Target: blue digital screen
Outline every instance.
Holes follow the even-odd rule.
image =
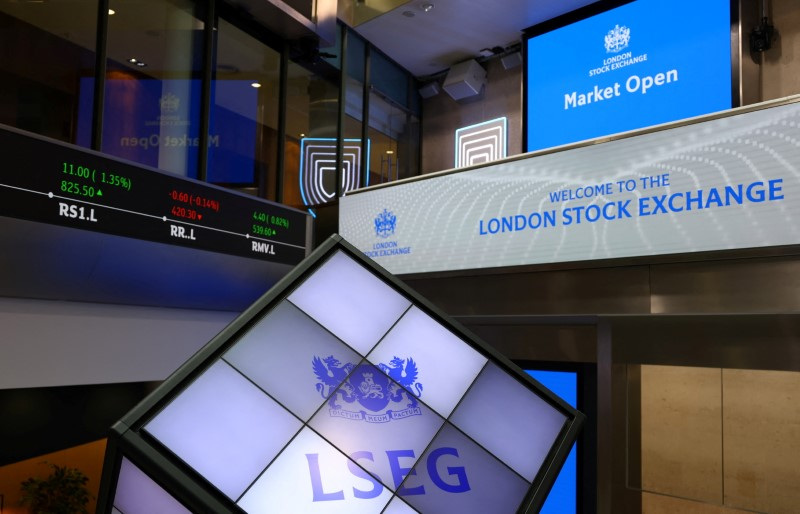
[[[574,444],[567,459],[544,504],[540,514],[561,514],[577,512],[577,450]],[[577,408],[578,380],[577,373],[563,371],[526,370],[526,372],[570,405]]]
[[[727,109],[733,107],[730,0],[707,0],[700,2],[689,0],[638,0],[565,26],[527,39],[526,100],[527,152],[677,120]]]

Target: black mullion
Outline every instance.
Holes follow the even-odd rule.
[[[106,74],[107,70],[107,50],[108,20],[109,0],[98,0],[97,21],[95,71],[95,78],[93,95],[94,99],[94,105],[92,123],[91,148],[100,152],[102,146],[103,115],[104,113]]]
[[[369,43],[365,43],[364,70],[362,97],[362,122],[361,143],[362,147],[361,158],[361,164],[362,175],[360,187],[364,187],[368,184],[369,172],[368,150],[369,146],[368,140],[369,130],[369,112],[370,82],[370,71],[371,47]]]
[[[207,181],[208,149],[211,108],[211,82],[213,77],[215,61],[214,56],[214,46],[216,19],[215,8],[216,0],[208,0],[206,7],[203,43],[203,60],[200,115],[199,147],[197,178],[202,181]]]
[[[276,196],[275,200],[280,203],[284,202],[283,194],[284,196],[286,136],[288,85],[289,47],[288,43],[284,43],[280,56],[279,95],[278,118],[278,131],[276,173]]]
[[[339,25],[339,29],[341,34],[340,57],[340,72],[337,121],[337,137],[335,162],[336,198],[340,197],[345,193],[342,183],[343,174],[342,172],[344,137],[344,125],[346,94],[346,83],[347,49],[348,31],[344,25]]]

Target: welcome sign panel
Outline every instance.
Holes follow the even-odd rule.
[[[461,172],[437,176],[347,196],[341,199],[340,233],[394,274],[412,273],[734,249],[798,244],[800,235],[800,104],[794,101],[692,124],[552,153],[531,156]]]
[[[731,0],[706,0],[699,2],[688,0],[638,0],[578,22],[527,39],[526,96],[527,150],[531,151],[719,111],[732,108]]]
[[[582,415],[485,347],[467,338],[401,288],[386,281],[383,272],[372,271],[350,245],[347,251],[333,248],[314,271],[243,315],[240,327],[221,333],[212,357],[197,368],[196,376],[176,386],[167,383],[166,401],[152,407],[123,434],[123,441],[139,447],[121,460],[111,506],[127,514],[149,511],[156,503],[170,504],[170,511],[182,512],[182,493],[159,485],[159,471],[150,479],[133,460],[149,451],[191,471],[173,472],[168,481],[195,475],[218,496],[224,511],[253,513],[280,512],[341,513],[527,512],[538,509],[577,435]]]

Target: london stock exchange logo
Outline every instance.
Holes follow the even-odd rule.
[[[397,218],[391,211],[384,209],[374,220],[376,236],[377,235],[382,238],[387,238],[395,233]]]
[[[604,39],[606,52],[609,53],[616,53],[622,50],[628,46],[630,39],[630,29],[624,26],[617,25],[606,34]]]
[[[170,91],[165,94],[159,99],[159,104],[160,110],[164,113],[171,114],[177,112],[180,106],[180,98]]]
[[[417,399],[422,393],[422,384],[417,382],[418,371],[416,363],[410,358],[404,360],[395,356],[388,365],[381,363],[377,367],[370,364],[362,364],[342,363],[332,355],[321,359],[316,355],[312,360],[313,370],[318,380],[315,388],[328,402],[330,416],[373,423],[383,423],[422,414]]]

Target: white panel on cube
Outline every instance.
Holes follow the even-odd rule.
[[[287,442],[301,427],[301,422],[226,363],[217,362],[143,428],[230,498],[235,499],[252,483]]]
[[[289,300],[311,316],[357,351],[364,355],[380,340],[411,304],[411,303],[356,262],[340,252],[333,255],[326,264],[289,296]]]
[[[315,373],[327,375],[327,370],[336,365],[335,359],[357,362],[361,359],[359,355],[288,301],[284,301],[244,335],[223,357],[227,361],[262,389],[267,391],[304,421],[308,420],[344,377],[330,376],[330,386],[324,396],[308,394],[307,384],[315,379]]]
[[[534,395],[521,383],[495,365],[490,364],[483,371],[451,418],[456,426],[507,464],[529,481],[533,480],[568,418],[538,396]]]
[[[165,514],[190,514],[189,510],[182,505],[129,460],[123,457],[121,465],[116,493],[114,500],[114,511],[129,514],[150,514],[154,513]]]
[[[364,476],[368,476],[362,469],[359,476],[350,470],[356,467],[343,453],[327,442],[309,428],[305,428],[289,445],[237,504],[247,512],[253,514],[283,512],[289,513],[293,512],[311,514],[364,514],[380,512],[393,496],[390,491]]]
[[[584,417],[457,325],[338,236],[334,236],[215,338],[111,430],[104,480],[98,511],[111,514],[115,498],[173,503],[192,512],[276,512],[401,514],[452,511],[463,512],[524,513],[537,511],[576,437]],[[163,486],[164,496],[152,496],[154,481],[131,481],[131,470],[141,468]],[[154,506],[144,510],[170,512],[169,508]]]
[[[419,390],[417,384],[425,388],[424,401],[443,416],[447,417],[488,360],[466,343],[417,307],[412,307],[385,338],[368,356],[369,360],[392,376],[412,393]],[[417,375],[425,373],[424,381]]]

